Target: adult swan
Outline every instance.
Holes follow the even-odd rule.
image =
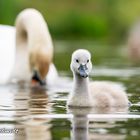
[[[17,81],[15,82],[23,81],[28,82],[30,81],[35,82],[41,85],[50,84],[54,81],[53,80],[57,77],[57,72],[52,62],[53,56],[53,46],[50,34],[46,23],[44,19],[40,13],[37,10],[33,9],[25,9],[17,16],[16,23],[16,32],[14,27],[6,26],[0,26],[0,50],[1,48],[0,55],[0,75],[1,75],[0,79],[1,83],[3,83],[11,81]]]

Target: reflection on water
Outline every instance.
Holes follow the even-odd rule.
[[[127,108],[101,108],[77,109],[66,109],[66,101],[68,96],[68,92],[62,91],[62,87],[59,92],[54,92],[53,88],[48,90],[44,89],[36,89],[24,86],[20,86],[8,85],[9,86],[4,86],[0,88],[0,93],[1,91],[0,98],[0,129],[13,129],[19,131],[10,134],[6,133],[7,134],[0,133],[0,140],[5,136],[8,140],[14,139],[19,140],[17,139],[24,140],[26,139],[31,140],[47,140],[64,139],[79,140],[102,139],[117,139],[122,140],[126,138],[128,134],[133,136],[138,137],[139,133],[139,128],[134,128],[129,125],[130,122],[132,126],[139,122],[140,115],[134,116],[139,108],[139,106],[134,107],[134,105],[132,110]],[[133,99],[133,95],[131,95],[130,98]],[[136,119],[130,119],[135,118]]]
[[[4,85],[0,87],[0,139],[13,140],[66,140],[95,140],[102,139],[106,140],[111,139],[109,140],[139,139],[140,132],[140,128],[136,126],[140,126],[140,86],[140,78],[139,67],[125,68],[121,68],[123,69],[113,67],[115,64],[111,67],[104,66],[105,63],[100,65],[94,66],[93,73],[91,73],[91,79],[96,80],[110,80],[119,83],[124,86],[127,91],[129,99],[132,103],[133,106],[129,108],[82,108],[67,108],[66,103],[68,95],[71,90],[72,83],[72,79],[69,73],[69,64],[65,64],[68,65],[68,69],[63,69],[66,71],[59,71],[59,73],[62,77],[57,85],[44,89],[32,88],[26,85]],[[69,56],[72,54],[65,54],[66,49],[62,50],[63,46],[59,51],[59,45],[56,51],[57,63],[60,63],[65,55]],[[101,62],[108,60],[109,59],[105,59],[100,61]],[[104,57],[108,57],[107,53]],[[7,132],[11,130],[11,133]],[[64,67],[65,61],[63,65]]]
[[[96,139],[94,140],[103,139],[108,140],[108,139],[112,140],[116,140],[116,139],[120,140],[124,140],[126,137],[126,135],[122,134],[109,134],[106,129],[116,127],[114,126],[118,126],[114,123],[118,120],[112,119],[107,119],[109,120],[103,119],[91,119],[89,122],[88,115],[91,111],[91,109],[90,108],[86,108],[82,109],[83,108],[79,108],[73,109],[75,108],[70,108],[68,111],[72,113],[74,116],[71,120],[72,126],[71,135],[71,139],[74,140],[83,140]],[[128,119],[122,119],[118,121],[125,121]],[[104,123],[105,122],[107,123]]]
[[[23,140],[27,139],[34,140],[42,140],[45,138],[51,139],[51,134],[49,129],[51,125],[42,125],[45,123],[50,122],[51,118],[47,120],[42,119],[38,119],[24,120],[20,121],[22,117],[29,116],[36,114],[47,114],[50,112],[51,104],[52,103],[48,103],[48,94],[46,90],[42,89],[37,89],[23,88],[22,90],[21,86],[12,89],[8,87],[7,87],[5,91],[4,89],[0,96],[1,114],[1,123],[3,122],[8,123],[8,119],[11,126],[11,128],[7,125],[1,125],[0,129],[4,128],[7,129],[13,129],[18,130],[18,133],[12,133],[11,132],[10,137],[13,136],[13,138],[19,140],[17,139]],[[0,137],[3,137],[3,135],[4,134],[0,133]],[[8,133],[7,136],[9,135]]]
[[[72,120],[71,121],[72,125],[71,138],[73,140],[87,140],[89,139],[88,128],[88,120],[87,116],[90,111],[90,110],[89,108],[85,109],[80,109],[82,108],[76,109],[71,109],[73,108],[69,109],[69,113],[70,111],[74,116]]]
[[[26,95],[24,99],[24,95],[27,93],[20,93],[22,94],[22,98],[18,97],[18,94],[16,94],[16,100],[15,104],[18,104],[19,100],[26,100],[24,102],[26,105],[27,112],[22,112],[16,111],[16,116],[28,116],[36,114],[48,114],[49,112],[49,108],[52,106],[48,104],[48,95],[46,91],[45,90],[37,89],[30,89],[28,95],[29,95],[27,101],[26,99]],[[51,139],[51,134],[49,130],[50,126],[51,125],[43,125],[44,122],[50,122],[50,119],[46,120],[42,119],[33,119],[29,120],[23,121],[21,123],[24,127],[23,129],[21,127],[20,131],[20,132],[21,133],[17,139],[21,139],[20,137],[22,134],[22,138],[24,136],[23,140],[25,139],[34,140],[44,140],[44,138],[48,138],[46,139],[49,140]],[[22,109],[22,104],[21,107]],[[17,134],[16,136],[18,136]]]

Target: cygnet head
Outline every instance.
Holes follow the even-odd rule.
[[[79,75],[80,77],[87,78],[92,69],[91,56],[90,52],[84,49],[78,49],[80,50],[75,50],[77,51],[73,52],[71,60],[71,64],[70,66],[73,73]]]

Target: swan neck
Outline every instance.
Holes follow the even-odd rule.
[[[89,80],[88,76],[87,78],[84,78],[77,74],[74,74],[74,93],[82,94],[86,94],[86,96],[89,92],[88,86]]]
[[[33,10],[29,11],[25,11],[18,15],[16,22],[16,45],[18,46],[17,49],[20,47],[30,47],[41,46],[39,45],[49,48],[53,47],[52,46],[52,41],[49,32],[48,27],[44,19],[41,14]]]

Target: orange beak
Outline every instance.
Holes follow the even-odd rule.
[[[37,86],[41,85],[42,86],[46,85],[46,81],[41,79],[37,71],[34,71],[31,82],[32,87],[33,86]]]
[[[33,86],[34,87],[39,85],[39,81],[38,81],[34,79],[32,79],[31,82],[31,86]]]

